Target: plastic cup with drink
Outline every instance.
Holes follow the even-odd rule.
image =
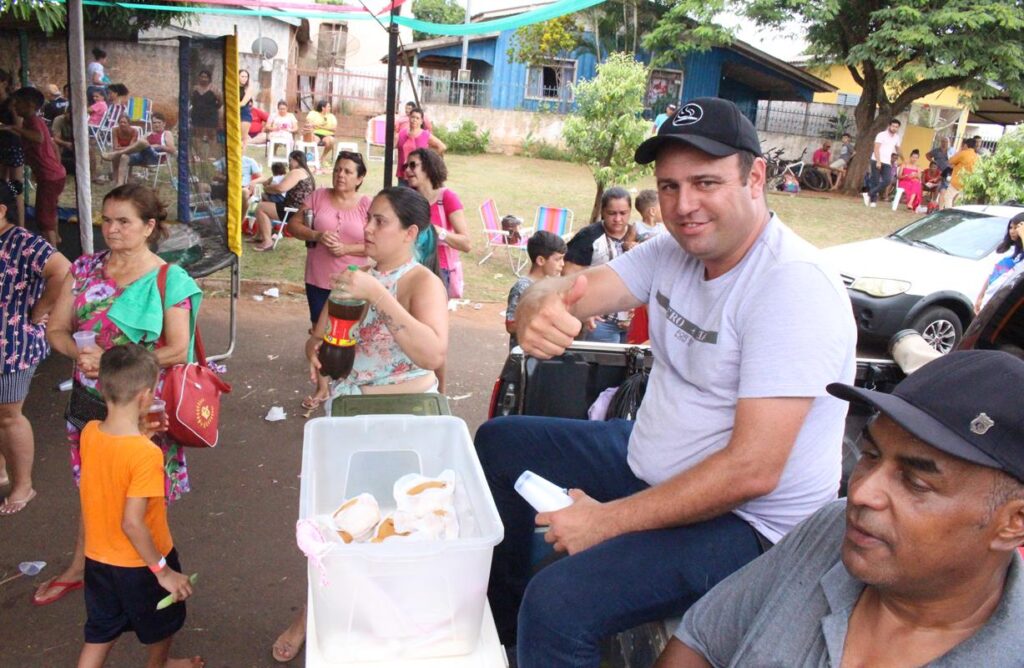
[[[96,347],[96,337],[97,335],[95,331],[77,331],[72,334],[76,347],[80,352],[92,347]]]
[[[154,397],[145,418],[146,426],[160,432],[166,431],[168,427],[168,418],[166,412],[166,402],[158,397]],[[154,423],[159,426],[153,427]]]

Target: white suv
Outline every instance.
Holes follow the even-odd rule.
[[[973,317],[973,305],[987,278],[1001,255],[994,250],[1006,234],[1009,218],[1024,212],[1024,207],[1003,205],[969,205],[934,212],[882,238],[825,248],[825,256],[840,273],[850,295],[861,343],[885,343],[897,331],[907,328],[917,329],[933,347],[944,353],[953,349]]]

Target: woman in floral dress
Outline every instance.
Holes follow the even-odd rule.
[[[46,321],[60,291],[61,284],[68,270],[69,262],[43,238],[15,225],[9,217],[15,210],[18,190],[6,180],[0,180],[0,487],[11,484],[0,509],[0,517],[19,513],[36,495],[32,480],[34,442],[32,426],[21,410],[37,365],[49,352],[45,337]]]
[[[72,266],[50,320],[48,338],[52,347],[76,362],[73,374],[73,383],[96,399],[101,399],[97,386],[99,363],[104,350],[125,343],[138,343],[154,350],[162,370],[192,359],[192,338],[202,294],[197,285],[181,268],[173,265],[167,271],[166,301],[162,304],[156,281],[157,271],[165,262],[150,249],[162,235],[166,212],[153,190],[145,186],[130,184],[115,188],[104,198],[102,234],[110,250],[80,257]],[[72,563],[61,574],[39,586],[34,597],[34,604],[49,604],[82,587],[84,569],[84,541],[80,531]],[[167,501],[177,500],[190,489],[184,449],[164,434],[152,437],[165,453],[166,471],[165,488]],[[80,476],[79,430],[69,421],[67,426],[71,467],[76,486]],[[71,335],[78,332],[95,332],[95,343],[81,350]]]

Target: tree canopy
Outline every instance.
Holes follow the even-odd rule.
[[[122,31],[127,34],[154,27],[167,26],[173,24],[184,25],[190,22],[190,14],[177,12],[152,11],[128,9],[116,5],[104,6],[87,5],[82,8],[86,27],[93,26],[102,28],[105,33]],[[49,0],[0,0],[0,17],[9,16],[26,23],[34,23],[43,31],[48,34],[63,30],[66,25],[66,5]],[[148,4],[181,7],[183,3],[149,0]]]
[[[646,138],[651,125],[640,116],[644,108],[644,96],[649,72],[647,67],[636,60],[632,54],[615,53],[597,67],[597,77],[574,86],[577,110],[567,118],[563,132],[564,139],[576,162],[587,165],[592,171],[597,188],[591,220],[595,220],[600,214],[600,199],[606,187],[634,182],[647,168],[636,163],[634,157],[635,148]]]
[[[846,187],[856,189],[872,151],[873,137],[894,117],[906,110],[914,100],[953,86],[975,99],[1000,92],[1024,102],[1024,4],[1019,0],[747,0],[677,0],[657,28],[645,40],[645,45],[664,45],[677,38],[676,52],[710,47],[728,38],[728,32],[714,21],[719,13],[728,9],[752,20],[761,27],[779,29],[795,19],[805,25],[808,51],[816,64],[845,66],[862,91],[855,113],[858,132],[855,155]]]
[[[580,46],[582,34],[575,17],[571,15],[566,15],[557,18],[520,27],[513,33],[507,53],[509,62],[518,62],[535,67],[551,64],[553,59],[571,52]],[[565,95],[568,90],[564,83],[565,67],[554,67],[560,112],[564,111],[566,104]]]
[[[518,62],[534,66],[543,64],[548,60],[570,52],[580,45],[582,33],[574,16],[566,15],[554,19],[519,27],[512,36],[507,54],[509,62]]]
[[[614,52],[626,52],[638,54],[641,46],[643,36],[652,31],[665,10],[661,3],[648,0],[607,0],[577,14],[585,22],[590,32],[581,38],[581,48],[594,54],[599,62],[608,54]]]
[[[418,19],[430,22],[444,24],[456,24],[465,22],[465,9],[454,0],[415,0],[412,4],[412,14]],[[433,34],[414,31],[414,40],[421,40],[433,38]]]

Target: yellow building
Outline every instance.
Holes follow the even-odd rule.
[[[918,149],[923,157],[934,144],[937,133],[955,137],[954,146],[958,146],[965,132],[969,111],[959,100],[965,94],[957,88],[950,87],[920,98],[913,104],[905,122],[901,150],[905,157],[914,149]],[[809,71],[837,88],[836,92],[815,93],[813,102],[854,106],[859,100],[861,88],[854,80],[846,65],[833,65],[826,67],[808,67]],[[924,117],[932,121],[928,125],[917,124]]]

